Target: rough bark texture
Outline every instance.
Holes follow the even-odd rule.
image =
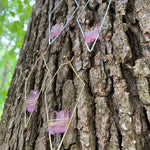
[[[103,28],[102,32],[93,52],[89,53],[86,48],[78,26],[74,17],[67,28],[51,46],[48,45],[48,15],[50,11],[58,2],[58,0],[37,0],[33,9],[29,25],[22,48],[5,104],[4,111],[0,125],[0,146],[1,150],[50,150],[48,138],[46,116],[44,98],[44,93],[49,81],[61,63],[65,62],[63,55],[74,57],[73,64],[76,70],[85,82],[86,86],[75,116],[61,149],[76,150],[150,150],[150,18],[150,0],[120,0],[112,1],[110,9]],[[33,115],[27,129],[24,129],[24,114],[23,110],[24,98],[24,90],[25,80],[29,73],[38,56],[38,51],[42,52],[47,51],[45,58],[49,68],[50,72],[39,99],[37,111]],[[76,102],[81,89],[81,83],[66,64],[55,79],[53,85],[47,93],[48,101],[48,106],[49,112],[56,110],[58,111],[67,107],[72,110]],[[95,25],[101,22],[108,2],[100,0],[92,0],[82,15],[80,21],[84,29]],[[32,89],[40,89],[47,71],[42,59],[41,58],[28,84],[28,91]],[[75,4],[72,0],[68,0],[68,3],[63,3],[60,8],[55,11],[52,18],[52,22],[61,22],[67,20],[75,8]],[[52,137],[52,140],[55,150],[58,145],[62,135],[57,135]],[[80,6],[76,16],[78,15],[86,1],[79,1]]]

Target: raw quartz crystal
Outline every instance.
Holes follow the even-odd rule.
[[[63,28],[63,23],[59,23],[61,24],[56,24],[53,26],[52,27],[50,35],[50,38],[51,40],[58,35],[59,35]]]
[[[69,119],[69,111],[70,110],[66,109],[59,112],[55,111],[53,113],[57,114],[56,115],[56,119],[53,119],[49,121],[49,133],[50,135],[54,135],[56,132],[56,134],[59,133],[64,133],[66,131]]]
[[[27,99],[26,104],[26,110],[29,112],[33,112],[37,107],[36,102],[38,98],[39,95],[38,90],[31,90],[31,91]]]
[[[91,28],[90,32],[88,29],[85,29],[85,39],[87,43],[94,42],[94,40],[98,37],[99,33],[98,31],[98,27],[96,25],[95,29]]]

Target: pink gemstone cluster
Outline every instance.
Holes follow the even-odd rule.
[[[57,114],[56,115],[56,119],[53,119],[49,121],[49,133],[50,135],[54,135],[56,133],[64,133],[66,131],[69,119],[69,111],[70,110],[66,109],[59,112],[55,111],[53,113]]]
[[[37,107],[36,102],[38,98],[39,95],[38,90],[31,90],[31,91],[27,99],[26,104],[26,110],[29,112],[33,112]]]
[[[87,43],[93,42],[98,36],[99,34],[98,29],[97,25],[94,30],[93,27],[92,27],[90,31],[87,29],[85,29],[85,39]]]
[[[52,27],[50,35],[50,38],[51,40],[58,35],[59,35],[63,28],[63,23],[59,23],[61,24],[56,24],[53,26]]]
[[[57,119],[53,119],[49,120],[48,124],[49,128],[49,134],[52,135],[56,134],[57,133],[64,133],[66,130],[68,125],[69,117],[69,110],[67,109],[63,109],[65,110],[59,111],[60,112],[55,111],[51,114],[54,116],[55,114],[56,118]],[[37,100],[39,96],[39,94],[38,90],[31,90],[31,91],[27,99],[26,104],[26,109],[28,112],[32,112],[36,110],[37,106]]]

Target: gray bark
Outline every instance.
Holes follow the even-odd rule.
[[[20,55],[7,97],[0,125],[0,144],[1,150],[50,150],[48,137],[45,106],[44,99],[44,92],[50,80],[61,63],[65,62],[63,56],[69,56],[71,59],[74,55],[73,65],[86,84],[83,94],[73,121],[63,144],[62,149],[75,150],[150,150],[150,55],[150,0],[120,0],[112,1],[108,15],[106,18],[102,32],[93,52],[89,53],[86,48],[80,31],[75,19],[85,3],[85,1],[79,1],[80,6],[76,15],[65,30],[51,46],[48,45],[48,14],[57,3],[59,1],[37,0],[32,12],[30,21]],[[24,101],[24,90],[25,80],[36,60],[39,56],[37,52],[41,53],[47,51],[45,58],[49,68],[50,72],[39,99],[37,111],[33,115],[27,129],[24,128],[24,113],[23,109]],[[54,110],[58,111],[65,108],[72,110],[76,102],[81,89],[81,84],[70,68],[66,65],[58,74],[54,81],[53,85],[47,93],[49,114]],[[108,2],[99,0],[92,0],[84,12],[80,21],[84,29],[94,26],[102,21]],[[47,70],[41,58],[28,83],[28,92],[33,89],[40,89]],[[68,3],[64,3],[53,15],[52,22],[61,22],[67,20],[75,8],[74,0],[68,0]],[[52,137],[52,142],[55,148],[58,146],[62,135],[57,135]]]

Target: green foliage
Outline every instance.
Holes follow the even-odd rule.
[[[14,0],[16,1],[10,0],[2,0],[0,3],[0,67],[0,115],[0,119],[2,114],[5,101],[8,89],[10,85],[12,76],[18,59],[20,50],[23,42],[26,29],[28,23],[32,8],[31,3],[31,2],[35,2],[35,0]],[[6,77],[6,81],[4,83],[4,77]],[[5,76],[4,72],[6,72]]]

